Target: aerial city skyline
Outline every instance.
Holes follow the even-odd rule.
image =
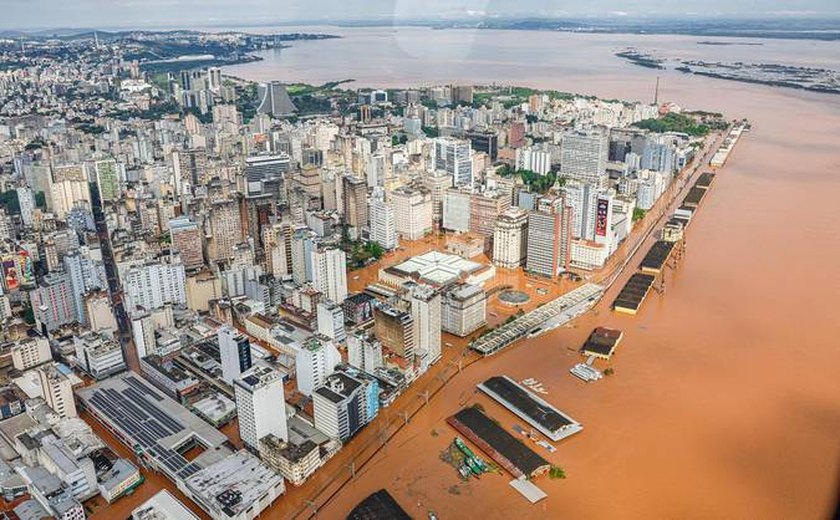
[[[9,519],[233,520],[311,518],[826,518],[836,513],[840,418],[839,355],[833,330],[840,239],[832,232],[840,148],[840,27],[833,2],[756,1],[749,7],[722,2],[421,2],[287,2],[247,1],[51,2],[9,4],[0,34],[0,507]],[[311,22],[298,28],[265,22]]]

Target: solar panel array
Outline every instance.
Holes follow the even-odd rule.
[[[120,391],[109,388],[100,388],[94,391],[88,402],[93,405],[114,424],[142,448],[143,452],[165,468],[172,475],[182,479],[186,479],[201,469],[197,464],[188,461],[179,453],[162,445],[161,440],[184,430],[183,425],[155,405],[149,400],[164,401],[161,397],[131,376],[123,378],[128,387]]]

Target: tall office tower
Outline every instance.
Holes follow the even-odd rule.
[[[33,212],[36,208],[36,205],[33,191],[30,187],[22,186],[17,189],[17,194],[20,210],[21,220],[26,227],[31,227],[33,224]]]
[[[354,176],[345,176],[342,181],[343,187],[343,214],[346,224],[360,233],[362,228],[366,228],[368,224],[367,199],[367,187],[364,181]]]
[[[232,258],[235,245],[242,241],[242,234],[241,217],[237,203],[233,201],[219,201],[212,204],[208,221],[210,240],[208,250],[209,261],[223,261]]]
[[[50,273],[42,280],[41,285],[30,293],[31,302],[36,321],[42,330],[52,331],[63,325],[76,321],[76,315],[70,278],[67,274]]]
[[[199,225],[193,222],[187,217],[179,217],[168,221],[170,233],[172,248],[180,254],[181,261],[186,269],[194,269],[204,267],[203,245],[202,247],[203,234]]]
[[[300,285],[313,280],[313,266],[314,252],[317,247],[317,235],[307,228],[303,227],[295,230],[292,236],[291,247],[291,256],[292,264],[291,268],[293,281]]]
[[[469,231],[487,237],[493,237],[495,224],[498,217],[510,208],[511,200],[510,196],[506,193],[492,191],[488,191],[480,194],[472,194],[470,198],[469,217]]]
[[[263,245],[265,249],[264,255],[266,272],[273,275],[276,279],[281,279],[288,275],[292,274],[292,238],[294,230],[290,223],[289,222],[279,223],[263,228]]]
[[[382,366],[383,361],[382,356],[382,345],[376,338],[368,336],[361,332],[354,334],[347,337],[348,363],[353,366],[368,373],[374,373],[375,369]]]
[[[447,230],[459,232],[466,232],[470,230],[470,218],[471,192],[455,188],[451,188],[446,192],[443,204],[443,212],[442,227]]]
[[[285,441],[289,440],[287,425],[283,379],[282,374],[277,370],[267,365],[258,364],[248,369],[234,379],[234,389],[240,436],[243,442],[249,447],[255,450],[259,448],[259,440],[270,434]]]
[[[575,132],[567,134],[563,137],[561,148],[561,163],[560,176],[592,184],[598,187],[605,187],[608,181],[608,176],[606,170],[607,159],[609,151],[609,141],[608,132],[604,130],[596,130],[587,132]]]
[[[107,290],[91,292],[85,296],[84,307],[88,325],[92,330],[99,331],[105,331],[110,330],[113,334],[119,330]]]
[[[176,178],[180,176],[182,182],[188,182],[192,186],[202,186],[207,183],[210,175],[207,169],[207,151],[202,148],[194,148],[192,149],[179,151],[177,155],[173,154],[173,162],[177,162]]]
[[[334,302],[327,300],[323,300],[317,304],[317,317],[318,333],[325,336],[338,343],[344,343],[346,339],[346,334],[344,322],[344,313],[343,306]]]
[[[493,243],[493,264],[508,269],[514,269],[523,264],[527,256],[527,241],[528,213],[520,208],[511,208],[499,216],[495,224]]]
[[[295,368],[298,391],[307,396],[311,396],[314,390],[325,383],[327,377],[335,371],[335,367],[341,362],[341,355],[332,341],[326,340],[314,336],[306,339],[296,355],[296,363]]]
[[[102,379],[125,370],[126,366],[121,344],[106,335],[93,331],[89,331],[73,337],[76,360],[79,368],[96,380]]]
[[[539,210],[529,214],[528,221],[528,228],[526,270],[535,274],[547,277],[554,277],[570,268],[573,212],[571,207],[565,205],[564,198],[560,197],[552,200],[541,201]]]
[[[414,333],[414,321],[410,313],[404,312],[385,304],[378,304],[374,310],[374,335],[390,353],[402,358],[406,364],[413,364],[416,344]]]
[[[65,272],[70,279],[71,289],[74,305],[76,320],[80,325],[88,325],[84,302],[85,294],[97,290],[107,290],[108,286],[106,273],[104,265],[101,261],[95,260],[77,250],[63,257],[63,263]]]
[[[432,216],[433,224],[439,227],[442,221],[443,215],[443,207],[445,195],[448,189],[452,187],[453,183],[452,176],[439,171],[436,171],[431,174],[424,177],[421,182],[430,191],[432,202]]]
[[[275,81],[265,84],[259,84],[257,94],[257,113],[270,115],[276,117],[289,116],[298,111],[288,94],[285,85],[281,82]]]
[[[42,365],[37,371],[44,398],[48,406],[62,418],[70,418],[77,417],[77,413],[73,393],[72,383],[68,377],[57,368],[55,364]]]
[[[342,250],[335,248],[323,248],[319,247],[312,252],[312,281],[314,288],[336,303],[340,304],[347,298],[346,255]]]
[[[443,297],[441,305],[441,329],[460,337],[465,337],[486,324],[486,293],[481,287],[464,283],[453,287],[446,291]]]
[[[515,157],[516,167],[519,170],[529,170],[545,176],[551,169],[551,153],[547,151],[541,150],[534,147],[525,147],[516,149]]]
[[[594,240],[595,236],[595,228],[598,196],[601,191],[596,185],[575,180],[568,180],[562,189],[567,204],[573,208],[574,216],[572,227],[572,237],[587,240]]]
[[[217,334],[222,370],[222,378],[227,384],[232,385],[235,378],[250,368],[253,364],[250,343],[246,336],[234,329],[228,326],[221,327]]]
[[[281,186],[285,175],[290,170],[291,159],[288,154],[282,152],[277,154],[252,156],[247,158],[244,174],[245,182],[245,197],[274,196],[280,197]]]
[[[133,311],[138,307],[148,310],[152,310],[160,308],[167,304],[181,305],[186,304],[186,278],[183,264],[157,261],[152,261],[147,263],[130,267],[122,278],[126,305],[129,312]]]
[[[222,85],[222,72],[220,68],[216,67],[211,67],[207,69],[207,85],[209,90],[215,93],[219,93],[221,89]]]
[[[119,199],[121,194],[120,177],[120,166],[114,159],[96,161],[95,165],[96,183],[99,191],[100,197],[103,202],[113,202]]]
[[[11,217],[7,214],[5,208],[0,208],[0,242],[8,240],[15,240],[15,232]]]
[[[442,328],[441,315],[441,295],[434,287],[423,285],[419,285],[410,292],[410,311],[414,323],[415,353],[420,363],[421,367],[426,368],[437,361],[441,356],[441,332]]]
[[[91,208],[91,197],[89,189],[88,177],[84,166],[66,166],[53,168],[53,181],[51,187],[50,196],[53,211],[58,219],[64,219],[71,210],[78,204],[84,206],[89,212]]]
[[[472,159],[472,149],[469,141],[463,141],[451,138],[444,137],[435,139],[434,144],[434,152],[435,158],[434,165],[437,170],[441,170],[453,176],[455,186],[472,186],[473,182]]]
[[[477,152],[485,152],[493,163],[498,159],[498,137],[495,133],[490,131],[486,132],[467,132],[465,136],[471,143],[473,150]]]
[[[432,231],[433,223],[433,205],[431,192],[425,188],[404,186],[394,190],[391,194],[391,199],[394,205],[395,217],[395,232],[402,238],[408,240],[419,240]]]
[[[379,391],[377,380],[372,378],[363,380],[354,378],[344,372],[336,372],[327,378],[325,384],[317,388],[313,394],[314,419],[315,427],[330,438],[345,441],[351,437],[375,417],[378,411],[378,400],[377,396]]]
[[[384,194],[379,187],[375,191],[370,203],[370,213],[369,217],[370,229],[370,240],[377,243],[385,250],[391,250],[397,248],[397,238],[395,224],[395,208],[393,203],[384,201]]]

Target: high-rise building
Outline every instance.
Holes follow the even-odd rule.
[[[424,188],[403,186],[391,192],[391,199],[394,204],[394,216],[397,235],[406,240],[419,240],[432,231],[432,216],[433,212],[432,193]]]
[[[169,221],[169,226],[172,248],[180,254],[181,261],[186,269],[196,269],[204,266],[203,245],[202,246],[203,234],[199,225],[193,222],[187,217],[179,217]]]
[[[347,298],[346,255],[342,250],[335,248],[323,248],[319,247],[312,252],[312,283],[316,290],[322,293],[329,299],[340,304]]]
[[[415,349],[415,354],[420,363],[421,367],[426,368],[441,358],[441,332],[442,328],[441,309],[441,294],[431,286],[420,285],[413,288],[410,293],[410,310],[414,325]]]
[[[344,343],[347,338],[344,323],[344,313],[343,306],[334,302],[327,300],[322,300],[317,305],[317,315],[318,333],[325,336],[338,343]]]
[[[573,210],[572,237],[587,240],[594,240],[595,234],[595,227],[598,195],[601,190],[595,185],[590,183],[573,180],[568,180],[562,189],[566,202]]]
[[[34,336],[21,339],[15,342],[11,349],[13,367],[20,371],[25,371],[50,361],[52,357],[49,341],[45,338],[40,336]]]
[[[226,326],[219,329],[217,335],[222,368],[222,378],[228,384],[232,385],[235,378],[238,377],[252,366],[252,356],[250,343],[246,336],[230,327]]]
[[[186,304],[186,279],[184,265],[180,263],[162,262],[151,261],[141,265],[132,266],[126,271],[122,281],[128,311],[132,312],[138,307],[148,310],[157,309],[167,304],[181,305]]]
[[[242,221],[238,205],[232,201],[221,201],[213,204],[210,211],[209,224],[209,233],[210,241],[208,249],[209,261],[224,261],[233,257],[234,246],[242,240]]]
[[[486,324],[486,293],[481,287],[470,284],[459,284],[446,291],[443,297],[441,305],[441,328],[445,331],[460,337],[464,337],[479,329]]]
[[[95,166],[96,182],[99,192],[100,197],[103,202],[113,202],[119,199],[121,194],[120,175],[120,165],[112,159],[96,161]]]
[[[443,210],[442,227],[447,230],[459,232],[466,232],[470,230],[470,220],[471,192],[454,188],[450,188],[445,194],[443,205]]]
[[[467,132],[465,136],[471,143],[473,150],[486,153],[492,162],[496,161],[498,157],[498,136],[493,132]]]
[[[42,281],[41,285],[30,293],[31,302],[36,321],[42,329],[50,332],[63,325],[74,322],[77,317],[75,309],[73,293],[69,276],[65,274],[49,273]]]
[[[516,149],[515,160],[517,170],[529,170],[537,173],[541,175],[545,175],[549,173],[551,169],[551,153],[547,151],[541,150],[534,147],[525,147]]]
[[[84,306],[88,325],[92,330],[101,331],[110,331],[115,334],[119,329],[113,311],[110,298],[106,290],[89,292],[85,297]]]
[[[249,447],[255,450],[259,450],[259,440],[268,435],[272,435],[285,441],[289,439],[286,416],[284,391],[282,374],[278,370],[266,365],[258,364],[248,369],[234,379],[234,389],[240,436],[243,442]]]
[[[508,269],[514,269],[523,264],[527,256],[527,239],[528,213],[520,208],[511,208],[499,216],[495,224],[493,243],[493,261],[495,265]]]
[[[372,378],[363,380],[357,379],[343,372],[336,372],[327,378],[324,384],[315,389],[312,395],[314,408],[314,419],[315,427],[331,438],[345,441],[351,437],[375,417],[378,411],[378,382]]]
[[[375,338],[361,332],[347,336],[347,341],[348,361],[350,365],[368,373],[373,373],[377,368],[382,366],[383,361],[382,356],[382,344]]]
[[[383,347],[391,354],[396,355],[407,363],[413,363],[416,345],[414,322],[411,314],[385,304],[378,304],[374,310],[374,335],[381,342]]]
[[[480,194],[472,194],[470,198],[469,217],[469,228],[470,232],[478,234],[484,237],[493,237],[495,225],[498,217],[510,208],[511,199],[509,194],[492,191],[488,191]]]
[[[277,154],[252,156],[247,158],[244,175],[245,183],[245,197],[275,196],[280,197],[280,191],[284,176],[290,169],[291,159],[288,154],[282,152]]]
[[[440,226],[443,218],[443,209],[444,201],[447,190],[453,186],[453,180],[452,176],[439,171],[434,171],[431,175],[424,176],[421,182],[430,191],[432,203],[432,220],[435,225]]]
[[[71,380],[54,364],[42,365],[37,370],[39,380],[44,398],[48,406],[62,418],[68,418],[77,417],[77,413],[76,409]]]
[[[257,94],[257,113],[264,114],[268,114],[277,117],[289,116],[297,112],[297,109],[289,96],[285,86],[282,82],[276,81],[265,84],[259,84]]]
[[[342,360],[339,352],[332,341],[325,340],[318,337],[311,337],[305,341],[296,354],[295,364],[296,376],[298,391],[304,395],[311,396],[314,389],[324,384],[328,376],[334,372],[335,368]]]
[[[84,166],[66,166],[53,169],[53,181],[51,187],[50,196],[53,211],[58,218],[64,219],[67,215],[77,204],[83,206],[87,211],[91,211],[91,200],[87,172]]]
[[[343,214],[346,224],[351,228],[356,229],[357,234],[368,225],[367,196],[367,187],[364,181],[354,176],[346,176],[342,178],[343,192]]]
[[[80,325],[88,325],[84,302],[85,295],[92,291],[108,289],[106,272],[103,262],[93,259],[77,250],[64,256],[63,261],[65,273],[69,276],[74,305],[76,320]]]
[[[120,342],[94,331],[90,331],[73,338],[77,363],[80,368],[96,380],[102,379],[125,370],[126,366]]]
[[[434,165],[436,169],[441,170],[453,176],[455,186],[472,186],[473,182],[472,155],[472,149],[469,141],[461,141],[456,139],[444,137],[435,139],[434,146]]]
[[[607,131],[597,130],[586,132],[574,132],[567,134],[563,137],[561,148],[561,162],[560,175],[565,178],[577,180],[600,187],[604,187],[608,180],[606,167],[609,150],[609,139]]]
[[[570,265],[573,211],[571,207],[565,205],[564,201],[561,197],[553,200],[541,200],[539,210],[529,214],[528,221],[528,230],[526,268],[529,272],[546,277],[554,277],[564,271],[568,270]]]
[[[369,217],[370,227],[370,239],[381,246],[384,250],[394,250],[397,246],[397,237],[395,223],[395,208],[393,203],[384,201],[384,194],[375,192],[370,203],[370,213]]]
[[[34,193],[30,187],[26,186],[17,187],[17,194],[20,210],[21,220],[26,227],[31,227],[33,224],[33,213],[36,208]]]

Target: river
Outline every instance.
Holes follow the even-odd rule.
[[[495,357],[472,365],[452,382],[392,440],[322,512],[322,518],[338,518],[369,493],[385,486],[416,519],[432,508],[443,518],[828,518],[836,505],[840,464],[840,319],[840,276],[837,271],[840,254],[840,97],[644,69],[615,58],[612,52],[631,46],[676,57],[782,63],[840,69],[840,43],[755,40],[763,46],[697,46],[702,38],[678,36],[590,35],[540,32],[443,30],[415,28],[285,28],[281,29],[343,34],[344,39],[294,43],[294,47],[265,53],[265,61],[226,68],[226,72],[250,79],[317,83],[354,77],[358,85],[390,87],[441,83],[516,84],[633,100],[652,100],[657,74],[661,75],[661,99],[686,107],[724,112],[728,117],[748,117],[754,124],[723,169],[688,232],[687,255],[680,268],[667,274],[667,293],[651,296],[636,317],[614,315],[604,306],[580,319],[575,328],[562,329],[520,344]],[[507,485],[508,477],[488,476],[464,485],[436,455],[454,436],[444,421],[485,377],[502,373],[518,379],[538,378],[550,392],[545,398],[585,425],[585,431],[560,443],[549,460],[565,468],[568,479],[537,481],[550,497],[533,507]],[[624,329],[625,338],[612,362],[616,374],[587,387],[566,372],[579,358],[567,348],[576,348],[597,324]],[[474,396],[507,428],[520,421],[483,397]]]

